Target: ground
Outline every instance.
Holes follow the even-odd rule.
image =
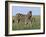
[[[36,29],[40,29],[40,16],[36,15],[38,16],[32,16],[32,20],[33,18],[32,23],[33,24],[29,24],[19,23],[12,23],[12,30],[27,30]],[[15,17],[16,16],[12,16],[12,21]]]

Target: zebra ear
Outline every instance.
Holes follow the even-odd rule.
[[[29,11],[30,15],[32,12],[33,11]]]

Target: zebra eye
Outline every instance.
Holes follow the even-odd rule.
[[[31,17],[31,16],[30,15],[30,17]]]
[[[14,24],[14,19],[13,22]]]

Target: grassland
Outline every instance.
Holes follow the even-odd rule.
[[[12,23],[12,30],[27,30],[36,29],[40,29],[40,16],[32,16],[32,24],[28,25],[30,24],[18,23]],[[12,20],[16,17],[12,17],[13,19]]]

